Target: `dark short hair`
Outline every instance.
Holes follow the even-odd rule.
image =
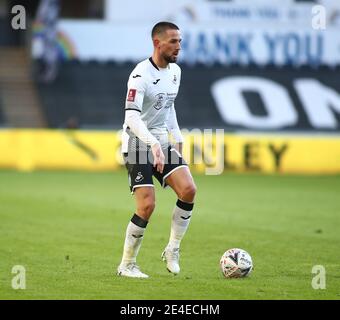
[[[169,22],[167,22],[161,21],[163,22],[158,22],[152,29],[151,35],[153,39],[156,34],[164,33],[163,32],[169,29],[178,30],[179,30],[179,27],[173,23]]]

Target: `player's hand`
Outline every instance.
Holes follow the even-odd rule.
[[[156,167],[158,172],[163,173],[165,158],[165,157],[161,148],[161,146],[158,142],[151,147],[151,148],[154,160],[154,167]]]

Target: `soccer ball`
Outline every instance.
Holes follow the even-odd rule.
[[[223,275],[227,278],[239,278],[248,276],[251,272],[253,268],[252,258],[244,249],[233,248],[226,251],[222,256],[220,260],[220,265]]]

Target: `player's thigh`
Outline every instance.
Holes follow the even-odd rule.
[[[189,167],[185,166],[179,168],[170,174],[165,180],[166,184],[170,186],[176,193],[178,197],[182,200],[186,200],[187,199],[182,199],[187,196],[190,198],[195,196],[196,190],[197,189],[193,178],[190,172]]]

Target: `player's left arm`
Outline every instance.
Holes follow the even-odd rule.
[[[183,142],[183,137],[180,130],[177,120],[176,112],[175,109],[174,104],[173,104],[170,109],[169,118],[168,116],[167,125],[168,129],[172,136],[175,141],[175,147],[180,154],[182,154]]]

